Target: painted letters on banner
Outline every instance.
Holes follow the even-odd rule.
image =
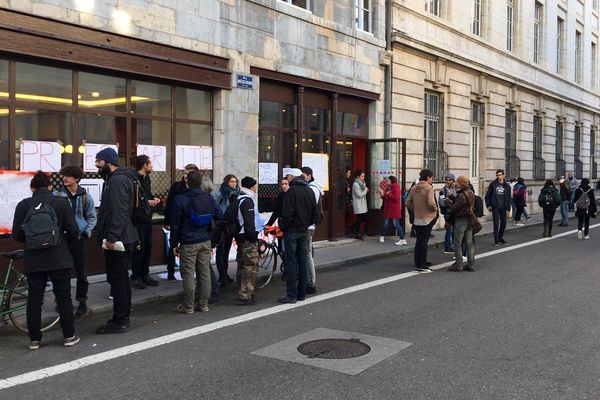
[[[113,148],[118,154],[118,145],[110,144],[104,144],[86,143],[84,147],[84,172],[97,172],[98,168],[95,165],[96,154],[100,151],[106,148]]]
[[[58,172],[61,168],[61,145],[56,142],[22,140],[20,147],[20,171],[36,171],[41,170],[45,172]]]
[[[208,146],[176,145],[176,168],[179,170],[183,170],[187,164],[195,164],[201,170],[213,170],[212,155],[212,147]]]
[[[157,146],[153,145],[137,144],[137,154],[138,156],[143,154],[148,156],[151,161],[153,166],[153,170],[157,172],[166,172],[166,153],[167,149],[166,146]]]
[[[302,165],[310,167],[313,171],[313,176],[316,182],[322,187],[325,192],[329,190],[328,183],[329,185],[329,157],[327,154],[315,153],[302,153]]]

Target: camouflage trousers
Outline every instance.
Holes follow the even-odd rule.
[[[254,292],[255,285],[258,271],[258,263],[259,259],[257,243],[248,241],[244,241],[242,244],[238,243],[237,254],[236,258],[237,264],[237,271],[236,275],[239,288],[239,299],[244,300],[250,299]]]

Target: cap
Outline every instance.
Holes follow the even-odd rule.
[[[446,177],[446,180],[451,180],[455,181],[456,179],[455,175],[452,173],[448,173]]]

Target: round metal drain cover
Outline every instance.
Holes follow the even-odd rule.
[[[321,339],[302,343],[297,349],[300,353],[310,358],[335,359],[345,359],[359,357],[370,352],[371,348],[367,344],[363,343],[358,339]]]

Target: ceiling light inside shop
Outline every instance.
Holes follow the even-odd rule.
[[[72,105],[72,99],[58,97],[16,93],[16,100],[27,100],[68,105]],[[126,100],[126,97],[118,97],[114,98],[110,98],[98,100],[79,100],[79,105],[83,107],[90,107],[90,108],[103,106],[125,104]],[[142,102],[150,102],[159,101],[156,99],[139,96],[131,96],[131,102],[135,103]],[[0,92],[0,97],[8,97],[8,92]],[[100,94],[97,91],[93,93],[98,93],[97,98]],[[81,99],[81,95],[78,95],[78,99]]]
[[[92,97],[96,98],[100,97],[100,93],[98,92],[93,92],[91,93]]]

